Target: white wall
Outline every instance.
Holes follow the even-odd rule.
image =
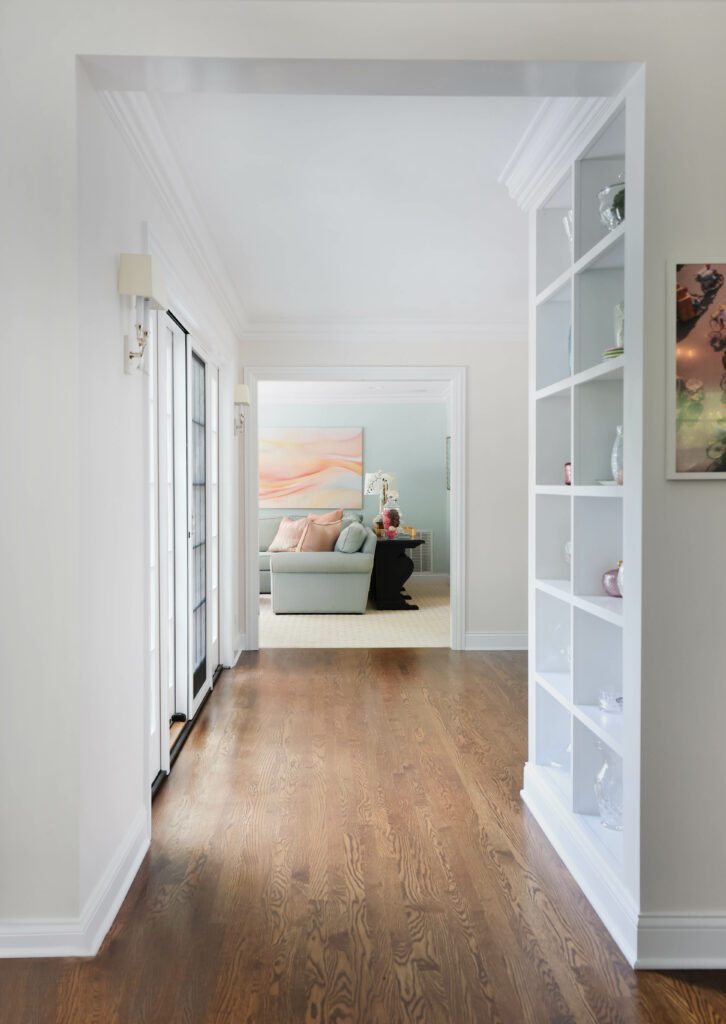
[[[144,740],[147,671],[146,592],[147,541],[143,523],[148,515],[145,411],[147,379],[123,374],[124,309],[116,290],[118,252],[146,252],[148,222],[172,263],[186,310],[198,311],[204,326],[201,339],[224,365],[231,387],[236,343],[224,326],[214,325],[219,316],[203,294],[189,257],[177,240],[159,196],[152,190],[83,69],[78,75],[79,185],[79,290],[81,309],[79,365],[80,405],[80,513],[79,517],[81,649],[81,783],[80,901],[81,907],[149,801]],[[236,494],[236,459],[229,450],[224,474],[230,494]],[[239,630],[234,615],[223,622],[227,653]],[[236,509],[221,522],[229,545],[236,531]],[[226,577],[226,592],[236,593],[237,581]],[[230,433],[231,415],[221,422],[222,432]],[[103,765],[103,772],[90,770],[91,765]]]
[[[358,343],[323,340],[242,342],[241,359],[244,366],[466,365],[467,369],[467,611],[465,628],[468,634],[526,633],[527,611],[526,584],[527,548],[527,352],[526,327],[517,332],[510,330],[505,337],[494,331],[470,341],[444,334],[436,341],[396,342],[362,338]]]
[[[7,240],[0,253],[3,294],[3,373],[0,377],[1,434],[23,443],[2,445],[0,475],[5,491],[1,555],[5,584],[0,599],[3,705],[0,729],[0,913],[3,918],[54,917],[78,912],[78,824],[81,769],[99,774],[98,796],[111,803],[117,783],[100,753],[80,769],[80,666],[87,634],[79,629],[81,473],[89,473],[78,442],[81,404],[77,240],[76,55],[83,52],[246,56],[640,60],[647,65],[645,364],[645,492],[642,828],[642,909],[688,913],[705,909],[726,913],[726,816],[721,811],[726,780],[722,730],[726,715],[725,657],[720,625],[726,538],[720,527],[724,500],[721,484],[665,481],[665,264],[683,252],[719,252],[726,236],[726,212],[719,169],[726,162],[726,139],[718,124],[726,8],[717,3],[634,3],[366,4],[292,2],[229,4],[150,2],[110,6],[87,0],[58,4],[45,0],[5,0],[0,33],[0,138],[13,140],[3,151],[0,219]],[[469,604],[498,619],[503,596],[488,590],[487,568],[505,562],[501,537],[482,548]],[[109,696],[83,718],[84,729],[100,728],[113,717]],[[502,436],[504,425],[481,405],[481,427]],[[110,604],[96,623],[107,636],[117,627]],[[245,361],[269,364],[272,354],[245,353]],[[446,362],[466,362],[453,347],[446,350]],[[124,483],[118,478],[109,497],[120,500]],[[470,390],[487,382],[478,370]],[[602,31],[615,18],[618,31]],[[374,361],[386,361],[380,345]],[[85,416],[83,428],[99,425]]]

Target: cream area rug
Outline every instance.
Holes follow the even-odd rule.
[[[448,579],[413,576],[405,585],[413,603],[419,605],[419,611],[378,611],[370,601],[365,615],[341,614],[274,615],[272,611],[270,595],[260,595],[259,643],[261,648],[375,648],[450,647],[450,608]]]

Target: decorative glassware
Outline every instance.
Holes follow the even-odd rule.
[[[564,545],[564,560],[567,566],[571,566],[572,556],[572,541],[568,540]]]
[[[621,597],[625,596],[624,595],[623,582],[624,573],[623,564],[622,560],[618,562],[617,583],[617,587]]]
[[[611,452],[611,469],[614,482],[619,485],[623,485],[623,429],[622,425],[618,425],[616,429],[616,433]]]
[[[598,194],[600,220],[609,231],[615,230],[625,220],[625,184],[624,175],[620,174],[616,183],[604,187]]]
[[[570,486],[572,483],[572,466],[571,462],[566,462],[564,465],[563,474],[564,482],[566,486]]]
[[[603,572],[602,581],[605,592],[611,597],[618,598],[623,597],[619,590],[617,580],[619,568],[614,568]]]
[[[574,214],[572,209],[569,209],[564,216],[562,221],[565,234],[567,238],[570,252],[570,259],[572,260],[574,256]]]
[[[624,303],[615,304],[614,311],[614,321],[615,347],[624,349],[624,332],[625,324]]]
[[[550,766],[564,771],[569,771],[571,760],[572,745],[570,741],[567,746],[563,748],[561,752],[554,754],[556,755],[550,759]]]
[[[398,529],[401,523],[400,509],[397,500],[390,496],[383,508],[382,517],[384,530],[389,538],[395,537]]]
[[[604,744],[598,742],[598,749],[602,752],[603,762],[596,776],[594,789],[600,815],[601,823],[605,828],[617,831],[622,831],[623,825],[623,800],[622,791],[623,787],[622,764],[622,759]]]
[[[598,705],[601,710],[610,713],[622,713],[623,707],[623,698],[621,694],[613,690],[601,689],[599,693]]]

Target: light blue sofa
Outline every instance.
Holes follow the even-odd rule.
[[[262,572],[268,572],[272,597],[272,611],[277,614],[342,613],[364,614],[366,609],[377,538],[371,529],[366,529],[366,538],[361,551],[351,554],[339,552],[286,552],[274,553],[264,552],[268,568],[264,570],[261,551],[260,579],[262,592]],[[280,522],[278,517],[274,530],[268,525],[264,536],[270,533],[269,546]],[[353,513],[344,517],[344,522],[363,520],[361,515]],[[263,536],[262,522],[269,524],[272,520],[260,520],[260,540],[262,546]]]
[[[260,510],[258,527],[259,547],[259,588],[261,594],[271,594],[270,562],[271,554],[268,549],[275,537],[283,516],[277,512],[267,516]],[[347,510],[344,514],[344,526],[353,521],[362,522],[363,517],[362,513]],[[303,518],[302,516],[290,516],[294,519]]]

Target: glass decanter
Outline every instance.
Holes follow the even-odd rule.
[[[618,425],[616,429],[616,433],[611,452],[611,466],[612,476],[615,483],[621,485],[623,484],[623,425]]]
[[[598,743],[598,749],[602,752],[603,762],[596,776],[594,788],[600,816],[601,823],[605,828],[616,831],[622,831],[623,825],[623,786],[622,759],[603,743]]]

